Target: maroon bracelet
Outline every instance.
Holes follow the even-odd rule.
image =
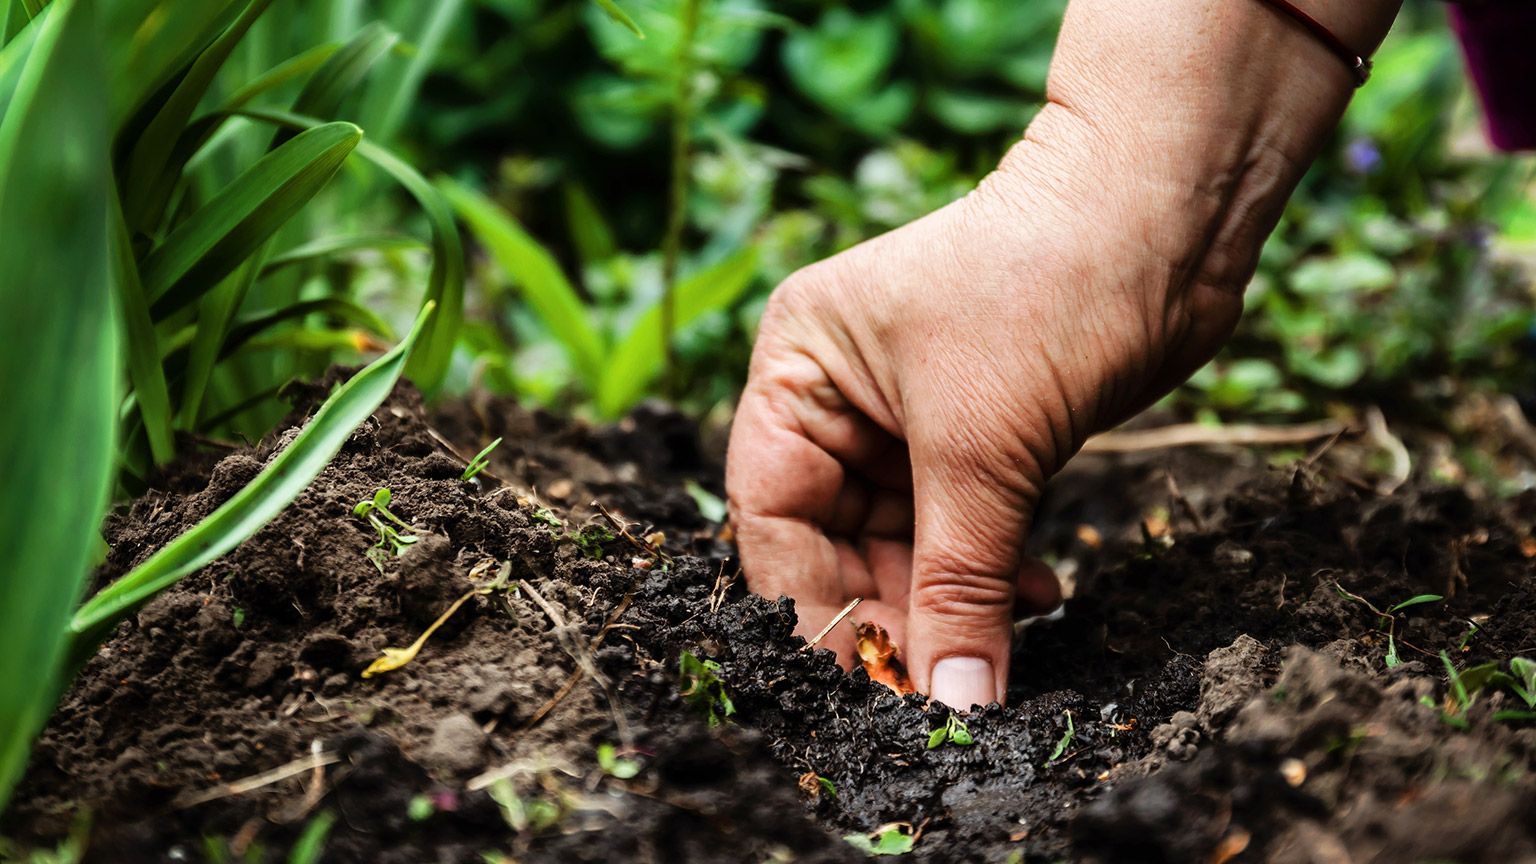
[[[1372,67],[1371,61],[1357,54],[1320,22],[1286,0],[1259,0],[1284,13],[1306,29],[1334,54],[1343,61],[1355,78],[1357,88],[1366,83],[1370,76]]]

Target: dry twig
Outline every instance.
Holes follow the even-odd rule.
[[[1332,420],[1291,425],[1269,426],[1250,424],[1236,424],[1213,426],[1193,423],[1179,424],[1144,430],[1106,432],[1089,439],[1080,450],[1085,453],[1122,453],[1141,452],[1187,446],[1237,445],[1244,446],[1267,446],[1297,444],[1328,437],[1348,430],[1347,424]]]
[[[823,628],[818,634],[798,651],[805,652],[810,651],[832,631],[834,627],[853,611],[863,598],[856,597]]]

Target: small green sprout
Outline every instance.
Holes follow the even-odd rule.
[[[430,797],[423,795],[416,795],[411,798],[407,807],[407,816],[413,822],[421,822],[427,820],[436,812],[436,808]]]
[[[527,833],[538,834],[558,824],[565,815],[565,811],[561,803],[541,798],[535,798],[525,801],[518,796],[509,779],[501,778],[487,788],[488,795],[501,807],[503,817],[509,827],[520,834]]]
[[[235,629],[240,629],[244,625],[246,618],[246,613],[241,607],[235,607],[232,612],[231,617],[232,624]]]
[[[833,782],[828,778],[818,775],[817,781],[821,787],[827,794],[830,798],[835,800],[837,796],[837,791]]]
[[[603,557],[605,544],[616,539],[608,528],[599,524],[594,524],[583,528],[577,535],[570,535],[584,557],[594,560],[599,560]]]
[[[621,780],[631,779],[637,775],[641,768],[640,763],[635,760],[618,757],[615,745],[608,743],[603,743],[597,749],[596,754],[599,767],[607,774]]]
[[[1444,599],[1443,595],[1426,594],[1413,597],[1389,607],[1384,611],[1377,608],[1371,602],[1360,596],[1343,589],[1339,583],[1334,581],[1335,588],[1342,597],[1361,603],[1379,618],[1376,629],[1387,634],[1388,646],[1384,661],[1388,668],[1394,667],[1402,662],[1398,652],[1395,636],[1396,613],[1406,608],[1424,603],[1437,602]]]
[[[723,681],[717,673],[721,670],[720,664],[712,660],[703,660],[684,650],[680,656],[681,695],[685,703],[693,707],[712,727],[721,725],[725,718],[735,713],[735,707],[728,695]]]
[[[1061,758],[1074,738],[1075,728],[1071,711],[1067,710],[1063,712],[1067,722],[1067,730],[1056,746],[1046,763],[1047,767]]]
[[[564,522],[549,510],[545,508],[536,508],[532,515],[533,520],[546,524],[549,528],[551,534],[558,537],[565,527]]]
[[[869,856],[899,855],[911,852],[916,842],[916,837],[910,832],[911,826],[905,823],[893,823],[882,827],[870,834],[845,835],[845,841],[864,852]]]
[[[409,546],[417,542],[421,538],[409,533],[401,533],[399,528],[409,532],[416,529],[396,516],[388,508],[392,493],[385,487],[377,491],[372,499],[359,502],[354,509],[354,516],[366,518],[379,534],[380,539],[366,554],[369,559],[382,574],[386,560],[402,555]]]
[[[325,850],[326,840],[336,819],[336,815],[331,810],[326,810],[314,817],[305,827],[289,855],[289,864],[318,864]]]
[[[722,499],[707,490],[696,481],[688,478],[685,482],[685,490],[695,502],[702,516],[707,520],[713,522],[723,522],[727,514],[727,505]]]
[[[960,746],[968,746],[973,744],[974,740],[967,726],[955,714],[951,712],[944,726],[931,732],[928,739],[928,749],[934,749],[946,743],[950,743]]]
[[[461,475],[461,481],[471,481],[488,466],[488,455],[504,440],[498,437],[474,457],[469,463]]]
[[[1462,638],[1456,647],[1458,651],[1465,651],[1470,641],[1481,629],[1479,624],[1474,620],[1469,619],[1468,621],[1470,628]]]

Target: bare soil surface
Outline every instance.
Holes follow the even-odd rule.
[[[845,838],[902,822],[917,836],[908,859],[926,862],[1536,862],[1536,730],[1530,721],[1494,721],[1495,712],[1527,707],[1509,688],[1485,688],[1466,709],[1453,698],[1440,651],[1459,669],[1536,653],[1529,513],[1451,488],[1413,487],[1383,498],[1313,467],[1270,468],[1246,453],[1086,459],[1055,484],[1037,527],[1036,547],[1075,567],[1076,594],[1059,620],[1030,624],[1017,643],[1008,703],[961,716],[974,743],[927,746],[952,713],[917,696],[899,697],[795,638],[793,602],[749,596],[736,573],[727,533],[699,513],[686,481],[720,493],[719,468],[685,418],[645,409],[613,428],[589,428],[491,400],[457,403],[431,415],[405,384],[292,507],[251,540],[151,603],[101,647],[47,729],[0,834],[41,846],[68,834],[82,807],[92,815],[88,861],[284,861],[305,828],[329,821],[324,862],[733,862],[866,860]],[[296,392],[295,414],[255,448],[189,454],[105,527],[112,552],[95,580],[113,580],[214,509],[257,473],[341,372]],[[352,508],[382,488],[420,539],[376,568],[368,554],[379,536]],[[468,594],[406,666],[364,679],[360,673],[388,647],[405,648]],[[715,664],[732,712],[679,673],[684,653]],[[1395,667],[1380,617],[1340,588],[1385,608],[1421,593],[1445,596],[1395,613]],[[498,436],[505,439],[476,483],[460,480],[464,459]],[[1160,509],[1165,537],[1142,540],[1140,521]],[[501,572],[516,590],[473,593]],[[631,532],[617,535],[595,499]]]

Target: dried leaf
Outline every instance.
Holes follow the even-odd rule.
[[[871,679],[886,686],[899,695],[914,693],[915,689],[899,656],[899,647],[891,639],[883,627],[873,621],[856,624],[857,649],[862,666]]]

